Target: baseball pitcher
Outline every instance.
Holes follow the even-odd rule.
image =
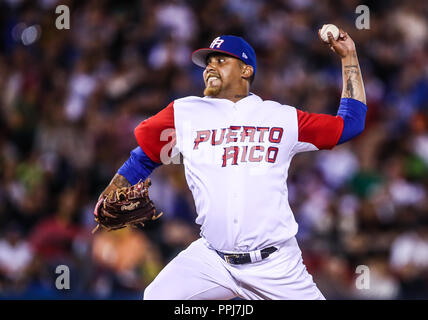
[[[143,299],[231,299],[235,297],[246,299],[324,299],[302,261],[301,251],[296,240],[298,226],[288,203],[287,172],[293,156],[299,152],[328,149],[351,139],[363,132],[367,108],[364,87],[354,42],[346,32],[341,30],[337,39],[328,33],[328,46],[340,57],[342,64],[343,89],[337,116],[310,113],[273,101],[266,101],[249,91],[257,71],[256,54],[251,46],[241,37],[226,35],[215,38],[209,47],[196,50],[192,55],[192,61],[204,69],[203,76],[205,88],[203,97],[189,96],[175,100],[154,116],[140,123],[134,131],[139,146],[131,152],[129,157],[100,196],[94,214],[99,226],[112,230],[160,217],[148,196],[149,182],[147,178],[156,167],[167,162],[168,158],[179,152],[183,157],[186,180],[193,195],[197,211],[196,223],[200,225],[200,237],[171,261],[145,290]]]

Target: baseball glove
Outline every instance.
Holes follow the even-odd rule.
[[[127,226],[135,226],[140,225],[144,226],[144,222],[158,219],[163,213],[156,214],[156,209],[148,194],[148,190],[151,184],[150,178],[145,181],[138,183],[132,186],[117,189],[111,192],[99,200],[94,211],[95,220],[98,224],[96,228],[91,232],[93,233],[101,227],[109,231],[123,228]]]

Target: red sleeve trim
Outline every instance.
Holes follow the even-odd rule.
[[[172,140],[175,145],[175,131],[173,101],[168,106],[153,116],[143,121],[135,128],[134,132],[137,142],[147,156],[153,161],[161,164],[160,153],[163,147]],[[168,139],[161,141],[161,134],[167,129],[172,129],[174,130],[168,133]]]
[[[310,143],[314,145],[319,149],[331,149],[336,146],[341,136],[343,129],[343,117],[324,114],[308,113],[297,109],[298,127],[298,141]]]

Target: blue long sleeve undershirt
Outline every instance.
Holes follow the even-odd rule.
[[[118,173],[125,177],[131,185],[137,184],[140,180],[144,180],[152,173],[154,169],[162,164],[152,161],[139,146],[131,151],[129,159],[126,161],[118,171]]]
[[[359,135],[364,129],[365,125],[365,121],[367,110],[367,105],[361,102],[361,101],[350,98],[342,98],[340,104],[337,114],[339,116],[341,116],[344,122],[343,130],[340,138],[337,144],[341,144]]]

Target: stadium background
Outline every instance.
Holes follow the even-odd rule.
[[[368,112],[365,131],[356,139],[331,151],[301,154],[293,159],[289,179],[289,199],[300,227],[298,235],[305,263],[327,299],[405,299],[428,298],[428,1],[322,1],[308,0],[272,1],[242,0],[190,1],[170,0],[110,1],[2,0],[0,8],[0,298],[59,299],[139,299],[147,285],[169,260],[198,237],[193,201],[185,182],[182,165],[163,166],[155,170],[150,194],[165,216],[145,228],[90,235],[94,225],[92,213],[97,197],[136,145],[132,130],[138,123],[165,107],[171,100],[188,95],[202,95],[202,70],[191,63],[189,56],[194,49],[208,45],[219,34],[242,35],[256,48],[259,70],[252,91],[264,98],[295,106],[305,111],[335,114],[342,89],[340,59],[318,41],[317,30],[325,23],[333,23],[348,31],[356,42],[367,95]],[[68,5],[71,12],[70,30],[58,30],[55,26],[55,7],[60,4]],[[71,273],[71,290],[56,290],[55,267],[67,264]],[[361,3],[370,8],[370,30],[357,30],[355,9]],[[370,290],[357,290],[357,265],[367,265],[370,271]]]

